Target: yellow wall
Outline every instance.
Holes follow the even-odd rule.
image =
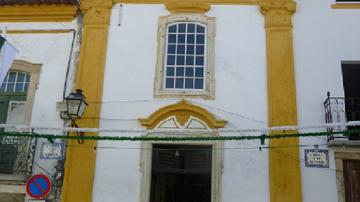
[[[77,72],[76,87],[82,89],[87,99],[90,104],[87,108],[83,119],[78,122],[80,127],[99,128],[100,105],[91,103],[100,101],[102,97],[103,87],[103,82],[107,43],[109,22],[110,12],[112,4],[110,0],[95,0],[93,1],[83,1],[81,9],[84,15],[82,42],[80,52],[80,59]],[[93,141],[86,141],[79,147],[72,147],[72,145],[78,145],[78,141],[69,141],[67,149],[65,165],[65,172],[61,196],[61,201],[66,202],[91,202],[95,168],[96,152],[95,147],[97,142]],[[95,135],[93,134],[84,134],[87,135]]]
[[[294,69],[292,28],[292,16],[296,9],[296,3],[290,0],[284,1],[268,1],[260,4],[261,11],[265,18],[267,57],[267,72],[268,94],[268,118],[269,126],[297,125],[296,92]],[[299,147],[285,148],[281,148],[281,146],[288,145],[299,145],[299,138],[287,138],[285,139],[273,139],[269,140],[269,146],[279,148],[270,148],[269,154],[270,202],[302,202],[301,178],[299,152]],[[275,133],[279,133],[290,134],[297,131],[276,131]]]

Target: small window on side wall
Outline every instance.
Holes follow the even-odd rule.
[[[181,15],[171,15],[173,16],[160,17],[159,26],[159,36],[158,53],[155,82],[155,97],[198,97],[208,99],[213,99],[214,95],[213,67],[214,29],[214,18],[210,18],[202,15],[187,16]]]

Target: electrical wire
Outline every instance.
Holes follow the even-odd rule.
[[[160,151],[174,151],[178,150],[187,151],[185,150],[194,151],[217,151],[222,150],[220,151],[233,150],[257,150],[260,152],[265,149],[287,156],[286,158],[291,161],[294,161],[294,163],[298,163],[299,162],[305,167],[306,167],[306,163],[304,158],[300,157],[299,158],[292,155],[284,151],[281,150],[285,149],[300,148],[306,148],[313,147],[316,145],[312,144],[302,144],[298,145],[292,145],[270,146],[263,146],[255,147],[257,146],[249,147],[235,147],[213,148],[210,149],[206,148],[197,148],[194,146],[205,146],[203,145],[192,145],[195,147],[189,148],[156,148],[134,147],[129,147],[107,146],[98,146],[76,145],[68,145],[68,147],[80,148],[96,150],[108,149],[113,150],[137,150]],[[340,169],[329,168],[331,167],[327,168],[320,168],[323,170],[332,171],[334,172],[339,171],[343,171]],[[315,144],[318,146],[327,146],[327,144]]]
[[[170,98],[168,99],[164,99],[160,100],[154,99],[155,100],[149,99],[138,99],[118,100],[113,100],[95,101],[88,101],[89,104],[100,104],[119,103],[141,103],[145,102],[172,101],[178,101],[181,99],[174,99]],[[216,107],[208,105],[203,104],[199,102],[193,100],[189,100],[190,103],[196,103],[194,104],[200,105],[206,108],[215,110],[228,114],[235,116],[252,121],[263,124],[268,124],[266,121],[260,120],[250,117],[237,113],[225,110],[220,108],[221,107]],[[110,119],[108,118],[104,118],[101,117],[97,118],[93,118],[96,119]],[[121,122],[121,119],[111,118],[113,120],[120,120]],[[130,119],[134,119],[136,118],[132,118]]]

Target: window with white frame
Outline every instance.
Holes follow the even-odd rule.
[[[159,36],[158,59],[156,70],[155,89],[155,97],[199,97],[208,99],[212,99],[214,95],[213,88],[213,54],[214,32],[214,18],[210,18],[202,15],[187,16],[183,15],[173,15],[160,18],[159,27]]]
[[[26,73],[27,72],[14,71],[10,71],[5,78],[4,81],[1,86],[0,90],[1,92],[5,92],[20,93],[27,92],[29,86],[30,80],[30,74]]]

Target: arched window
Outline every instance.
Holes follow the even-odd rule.
[[[165,72],[165,89],[204,89],[204,82],[206,63],[205,57],[206,43],[206,26],[202,24],[190,22],[178,22],[167,25],[166,55],[164,64],[166,65]]]
[[[154,96],[159,98],[168,97],[177,97],[184,98],[193,97],[209,99],[214,99],[214,70],[213,66],[215,31],[215,18],[202,15],[188,15],[179,14],[160,17],[158,31],[158,51],[155,80],[155,87]]]

